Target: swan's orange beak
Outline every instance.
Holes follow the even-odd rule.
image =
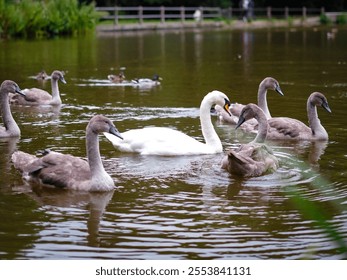
[[[230,105],[231,105],[229,100],[225,99],[225,104],[223,108],[224,108],[224,109],[228,114],[230,117],[232,115],[230,111]]]

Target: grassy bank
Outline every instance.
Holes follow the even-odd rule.
[[[34,37],[49,37],[59,35],[70,35],[84,32],[95,27],[98,19],[94,5],[79,4],[77,0],[55,0],[41,1],[23,0],[18,3],[12,1],[0,0],[0,38],[19,37],[31,38]]]

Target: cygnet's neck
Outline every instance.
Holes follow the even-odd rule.
[[[86,142],[87,156],[90,168],[91,174],[91,190],[93,191],[110,190],[114,188],[114,183],[111,177],[106,172],[102,163],[99,148],[98,134],[94,133],[91,129],[88,129],[86,135]]]
[[[307,109],[309,125],[311,129],[312,133],[312,136],[315,138],[322,139],[326,139],[328,138],[328,134],[324,127],[322,126],[318,117],[317,108],[315,104],[309,99],[307,103]]]
[[[255,117],[258,122],[258,131],[256,136],[253,142],[260,143],[264,143],[267,135],[268,127],[268,122],[266,117],[264,113],[260,111],[262,110],[261,109],[257,109],[255,112]]]
[[[0,99],[1,107],[2,118],[3,120],[4,126],[9,137],[10,136],[20,136],[20,130],[12,115],[10,108],[9,99],[8,93],[2,92],[0,94],[1,101]]]
[[[267,101],[267,90],[266,83],[262,82],[259,86],[258,91],[258,105],[263,111],[267,119],[268,119],[272,118],[268,108]]]
[[[200,110],[200,120],[202,132],[204,138],[207,145],[211,147],[217,152],[222,152],[223,148],[220,139],[215,130],[211,120],[210,110],[212,105],[214,105],[213,101],[211,100],[211,96],[205,96],[201,103]]]
[[[52,98],[51,105],[60,105],[62,103],[59,90],[58,83],[58,79],[53,79],[53,77],[51,82],[52,94]]]

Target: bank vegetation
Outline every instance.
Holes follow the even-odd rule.
[[[38,1],[28,0],[16,1],[0,0],[0,38],[20,37],[23,38],[52,37],[58,35],[70,35],[87,32],[89,30],[94,28],[98,20],[98,16],[93,3],[89,4],[80,3],[76,0],[54,0]]]

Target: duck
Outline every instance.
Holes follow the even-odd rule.
[[[114,74],[107,75],[107,79],[108,78],[110,82],[117,84],[124,82],[125,78],[125,76],[122,70],[118,75],[112,75]]]
[[[242,177],[256,177],[268,173],[274,172],[279,167],[279,163],[271,148],[264,143],[267,137],[268,123],[266,116],[262,109],[255,104],[251,103],[245,106],[241,111],[235,130],[245,122],[253,118],[257,120],[259,124],[258,132],[254,140],[246,144],[242,144],[235,150],[229,150],[224,157],[222,161],[221,167],[230,173]]]
[[[331,113],[332,112],[328,104],[327,99],[323,93],[317,92],[312,92],[308,98],[307,103],[307,111],[309,126],[298,120],[293,118],[283,117],[278,117],[269,119],[268,122],[269,126],[267,135],[267,139],[276,140],[328,140],[328,134],[326,130],[322,125],[318,117],[317,106],[324,108],[327,112]]]
[[[188,155],[209,154],[222,153],[223,149],[222,144],[214,128],[211,120],[210,109],[213,104],[218,104],[224,108],[228,112],[229,110],[230,102],[227,96],[219,91],[215,90],[208,93],[202,100],[200,108],[200,120],[202,132],[205,142],[205,143],[199,141],[177,130],[166,127],[146,127],[138,129],[129,130],[122,133],[123,139],[120,139],[108,133],[104,133],[108,139],[116,149],[122,152],[127,152],[138,153],[144,155],[160,155],[165,156]]]
[[[107,76],[108,80],[113,83],[123,83],[121,82],[125,81],[126,77],[125,78],[124,72],[126,68],[121,66],[120,71],[118,75],[111,74]]]
[[[80,191],[88,191],[92,192],[101,191],[109,191],[115,188],[114,182],[110,175],[106,172],[102,163],[100,155],[98,135],[103,132],[107,132],[121,139],[123,138],[112,122],[106,117],[102,115],[95,115],[90,120],[86,129],[86,148],[88,161],[72,155],[46,150],[44,152],[42,157],[38,157],[22,151],[17,151],[12,154],[11,158],[14,166],[22,175],[24,179],[38,183],[43,186]]]
[[[4,127],[0,126],[0,138],[15,137],[19,137],[20,135],[20,129],[17,124],[12,115],[10,107],[9,98],[9,94],[12,93],[17,93],[21,95],[26,96],[25,95],[14,81],[10,80],[6,80],[4,81],[3,81],[0,87],[0,100],[1,114],[4,125]]]
[[[267,119],[271,119],[271,115],[267,103],[267,90],[271,89],[275,91],[282,96],[284,95],[278,82],[275,78],[271,77],[265,77],[259,85],[257,97],[258,99],[258,105],[263,111],[267,118]],[[245,105],[237,103],[233,103],[230,109],[232,115],[228,116],[219,106],[215,106],[215,108],[217,115],[222,122],[233,124],[237,124],[240,113],[242,109]],[[249,120],[248,124],[256,125],[255,119],[254,121]]]
[[[58,81],[62,82],[62,83],[66,84],[62,71],[54,70],[51,76],[51,81],[52,95],[45,91],[41,89],[35,88],[27,89],[23,89],[25,96],[20,95],[16,94],[11,95],[10,100],[11,104],[20,105],[27,105],[31,106],[44,105],[61,105],[62,103],[58,86]]]
[[[107,76],[110,82],[115,83],[122,83],[125,79],[125,75],[124,75],[120,73],[121,74],[115,75],[111,74]]]
[[[158,74],[154,74],[152,78],[136,78],[132,80],[131,81],[132,84],[142,86],[146,86],[150,87],[153,86],[157,86],[161,84],[162,76],[161,78]]]

